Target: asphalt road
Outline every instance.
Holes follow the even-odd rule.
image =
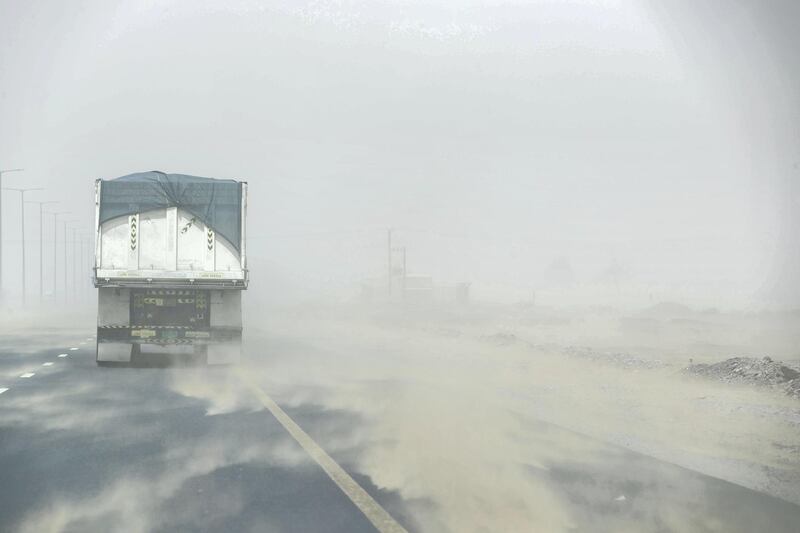
[[[0,531],[252,531],[347,532],[376,531],[376,513],[384,513],[383,531],[800,531],[800,507],[780,500],[511,413],[515,434],[509,435],[504,426],[485,427],[484,405],[457,406],[466,421],[482,422],[440,451],[434,442],[448,440],[462,428],[439,423],[433,428],[413,423],[414,410],[400,418],[390,413],[395,397],[428,398],[427,410],[448,399],[445,391],[416,389],[384,372],[362,374],[348,382],[324,376],[328,355],[287,339],[247,348],[251,353],[240,365],[218,368],[103,368],[95,366],[93,331],[71,331],[40,335],[3,335],[0,340]],[[438,432],[426,449],[406,449],[403,436],[410,431]],[[346,353],[337,360],[337,369],[362,368],[374,364],[364,354]],[[511,450],[546,449],[539,462]],[[298,368],[315,375],[314,386],[296,378]],[[356,403],[333,400],[348,387]],[[251,355],[259,346],[273,355],[264,359]]]

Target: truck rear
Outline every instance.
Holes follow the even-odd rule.
[[[128,363],[140,356],[149,355],[156,357],[180,354],[213,364],[234,361],[241,353],[242,325],[241,297],[248,284],[245,241],[247,198],[247,182],[217,179],[151,171],[96,182],[96,235],[94,283],[98,290],[97,363]]]

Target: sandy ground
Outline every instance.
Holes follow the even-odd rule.
[[[281,361],[279,377],[272,376],[271,388],[287,403],[304,388],[328,392],[318,403],[351,409],[364,398],[363,383],[387,383],[383,396],[386,436],[404,434],[403,448],[430,455],[433,462],[470,442],[475,448],[464,452],[463,460],[519,451],[510,441],[525,438],[520,429],[526,420],[545,421],[581,434],[800,504],[800,403],[773,390],[717,383],[684,375],[682,369],[690,362],[713,362],[733,355],[764,356],[796,362],[800,319],[797,315],[737,315],[714,312],[692,313],[678,306],[666,306],[628,317],[605,310],[561,312],[531,308],[473,308],[458,310],[434,310],[416,307],[372,309],[358,308],[297,309],[270,314],[270,321],[248,325],[249,339],[264,351],[272,344],[301,339],[309,351],[329,352],[336,362],[298,360],[296,365]],[[346,353],[374,353],[374,364],[366,365]],[[488,430],[477,440],[473,435],[481,423]],[[473,414],[466,420],[459,411],[463,408]],[[325,387],[333,380],[338,380],[338,387]],[[434,453],[447,444],[448,452]],[[387,474],[375,470],[377,480]],[[430,442],[433,433],[440,441]]]

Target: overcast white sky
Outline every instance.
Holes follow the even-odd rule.
[[[0,1],[0,168],[24,166],[27,172],[4,177],[7,186],[28,183],[49,188],[41,197],[59,199],[91,228],[93,180],[153,169],[206,176],[246,178],[251,183],[250,244],[253,287],[290,283],[311,287],[342,285],[383,273],[385,227],[397,227],[397,242],[408,247],[410,271],[489,286],[542,287],[547,266],[557,257],[567,257],[581,283],[589,283],[613,262],[619,263],[637,283],[692,287],[710,300],[743,305],[778,293],[800,303],[798,229],[800,138],[798,43],[791,21],[800,17],[792,2],[709,2],[591,1],[338,2],[88,1]],[[9,194],[3,198],[6,286],[18,262],[17,198]]]

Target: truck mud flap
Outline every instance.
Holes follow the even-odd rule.
[[[107,342],[97,342],[96,360],[98,364],[107,363],[128,363],[131,361],[132,349],[132,343]]]

